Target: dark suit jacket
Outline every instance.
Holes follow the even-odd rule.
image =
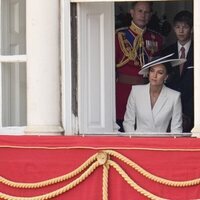
[[[183,113],[191,118],[193,123],[194,115],[194,78],[193,50],[193,42],[192,42],[187,55],[187,60],[184,64],[182,73],[180,76],[179,66],[175,67],[172,68],[172,71],[166,84],[169,87],[176,90],[177,91],[181,92],[181,99],[182,103]],[[174,43],[162,51],[162,56],[167,55],[171,53],[174,53],[173,58],[178,58],[178,44]]]

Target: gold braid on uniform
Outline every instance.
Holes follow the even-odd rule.
[[[119,44],[122,51],[124,55],[123,56],[120,62],[118,64],[117,62],[117,67],[121,67],[128,63],[131,60],[135,60],[136,56],[137,53],[135,49],[133,48],[132,47],[128,40],[126,39],[125,34],[124,32],[119,32],[118,35]]]
[[[143,66],[145,62],[144,59],[144,47],[143,34],[144,30],[137,27],[133,22],[132,24],[130,27],[130,28],[133,32],[137,34],[135,37],[133,44],[131,45],[129,41],[126,39],[125,34],[124,32],[119,32],[118,34],[118,38],[120,46],[121,49],[124,55],[120,62],[117,65],[117,67],[121,67],[128,63],[129,61],[133,61],[136,60],[136,57],[139,61],[139,66]]]
[[[144,57],[144,52],[143,48],[144,44],[143,37],[142,35],[138,35],[135,39],[133,44],[135,45],[133,47],[138,51],[135,51],[139,53],[136,53],[138,59],[140,64],[139,65],[139,66],[143,66],[145,64]]]

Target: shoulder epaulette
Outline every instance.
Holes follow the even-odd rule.
[[[122,27],[118,28],[114,31],[117,33],[123,31],[121,32],[128,30],[129,27]]]

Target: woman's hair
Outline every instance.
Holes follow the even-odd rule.
[[[172,71],[172,66],[170,62],[165,62],[167,63],[162,63],[162,66],[163,64],[166,70],[166,73],[169,75]],[[150,71],[151,66],[149,69]],[[153,66],[152,65],[152,67],[153,67]]]
[[[172,67],[171,63],[167,62],[165,63],[161,63],[165,66],[167,74],[170,74],[172,71]]]

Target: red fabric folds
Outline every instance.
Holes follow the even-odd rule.
[[[68,173],[74,170],[82,164],[94,154],[103,150],[113,150],[123,155],[136,163],[150,173],[163,178],[176,181],[183,181],[200,178],[200,140],[195,138],[136,138],[109,136],[39,136],[0,136],[0,175],[10,180],[17,182],[22,182],[31,183],[51,179]],[[198,185],[187,187],[173,187],[154,182],[145,177],[117,158],[112,156],[111,160],[115,161],[129,176],[133,180],[141,187],[149,192],[165,199],[178,200],[200,199],[200,186]],[[102,200],[102,179],[103,169],[101,165],[84,181],[74,188],[54,198],[60,200],[68,199],[73,200],[81,199],[82,200]],[[113,167],[109,168],[108,200],[120,200],[124,199],[129,200],[135,199],[139,200],[148,199],[129,185]],[[15,196],[27,197],[41,195],[63,187],[79,176],[77,176],[69,180],[56,184],[38,189],[25,189],[13,188],[0,182],[0,193],[3,193]]]

